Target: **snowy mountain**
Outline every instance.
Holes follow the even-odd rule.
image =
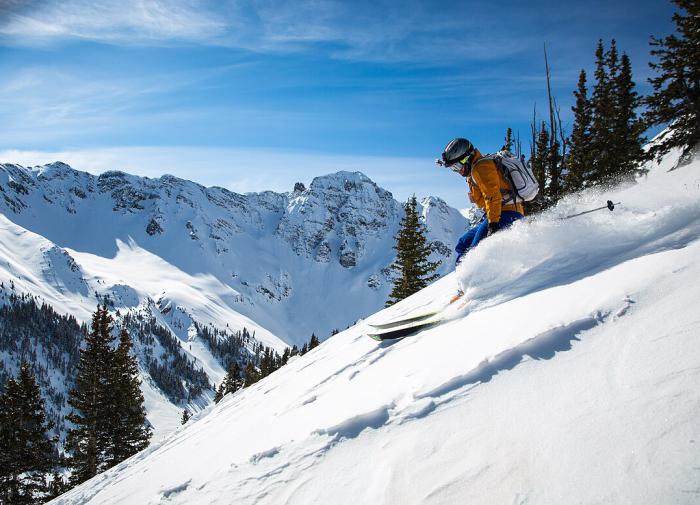
[[[634,185],[603,194],[590,191],[568,199],[538,218],[525,220],[490,238],[469,254],[459,270],[406,300],[369,318],[372,322],[444,302],[459,283],[467,292],[465,305],[450,312],[446,323],[402,340],[378,343],[365,337],[366,323],[360,322],[251,387],[225,397],[221,403],[202,412],[173,435],[54,501],[58,504],[163,503],[321,504],[574,503],[697,504],[700,460],[699,442],[700,318],[696,302],[700,297],[700,162],[667,173],[668,161]],[[614,212],[604,211],[569,220],[560,217],[596,206],[608,198],[620,203]]]
[[[343,172],[315,178],[307,189],[301,182],[288,194],[268,192],[240,195],[219,187],[209,188],[167,175],[154,180],[112,171],[95,176],[59,163],[30,168],[10,164],[0,165],[0,303],[7,303],[12,296],[36,295],[38,304],[46,303],[60,315],[74,315],[79,323],[88,321],[98,302],[107,302],[120,325],[129,325],[141,363],[147,411],[159,437],[177,427],[183,406],[196,412],[211,401],[213,384],[219,384],[225,373],[222,356],[216,355],[204,329],[229,342],[245,334],[240,353],[254,353],[257,345],[266,345],[281,352],[284,347],[307,342],[313,332],[322,339],[383,307],[390,288],[387,268],[394,259],[393,244],[404,209],[390,194],[359,172]],[[70,329],[70,352],[46,339],[43,345],[22,350],[10,345],[0,351],[0,374],[15,374],[22,351],[36,353],[42,387],[53,392],[48,402],[53,420],[66,413],[65,396],[78,357],[73,348],[80,338],[78,325]],[[421,207],[444,274],[452,268],[451,248],[468,221],[438,198],[427,197]],[[19,328],[28,343],[51,324],[51,315],[40,326]]]
[[[32,270],[43,269],[56,291],[70,298],[86,298],[94,292],[112,297],[117,307],[129,307],[149,297],[183,306],[206,322],[238,322],[232,313],[238,313],[257,323],[258,336],[277,348],[282,344],[262,327],[289,344],[306,342],[313,331],[324,339],[334,328],[342,328],[382,306],[390,289],[386,269],[394,259],[393,243],[403,211],[393,196],[360,173],[340,172],[314,179],[308,189],[298,183],[293,193],[279,194],[271,192],[241,195],[218,187],[209,188],[170,176],[153,179],[137,177],[119,172],[107,172],[98,177],[74,170],[61,162],[33,168],[0,164],[0,210],[16,234],[23,229],[45,238],[43,258],[33,258]],[[468,221],[438,198],[428,197],[422,207],[444,274],[452,269],[451,248]],[[95,305],[90,303],[76,314],[82,316]],[[208,293],[198,298],[186,289]],[[328,311],[314,310],[325,305]]]

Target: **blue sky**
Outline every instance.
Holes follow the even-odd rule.
[[[431,164],[451,137],[467,136],[484,152],[498,148],[509,125],[527,141],[534,104],[543,112],[547,101],[542,46],[547,43],[554,88],[566,127],[571,125],[570,105],[580,68],[592,69],[596,40],[616,38],[620,49],[630,54],[639,91],[646,92],[649,35],[663,36],[671,32],[673,7],[668,1],[496,2],[357,1],[309,0],[294,1],[94,0],[30,1],[0,0],[0,161],[31,165],[59,159],[91,173],[115,168],[153,177],[169,173],[208,185],[220,185],[236,191],[290,190],[296,180],[308,184],[313,177],[338,170],[360,170],[403,200],[411,194],[440,196],[456,207],[466,207],[465,189],[457,177]]]

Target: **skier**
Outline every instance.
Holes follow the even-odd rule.
[[[524,210],[521,202],[514,203],[511,186],[492,159],[482,157],[481,153],[466,138],[456,138],[447,145],[442,154],[442,159],[435,160],[438,165],[447,167],[466,178],[469,188],[469,200],[485,211],[484,219],[478,224],[467,231],[459,240],[455,248],[457,255],[456,264],[458,264],[466,252],[477,245],[484,238],[491,235],[501,229],[508,228],[514,221],[524,218]]]

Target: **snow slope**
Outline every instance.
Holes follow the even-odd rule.
[[[380,319],[443,301],[459,283],[467,290],[467,306],[453,311],[448,322],[399,341],[376,343],[365,336],[363,322],[337,335],[254,386],[226,398],[159,443],[57,499],[58,504],[123,504],[190,503],[292,504],[615,503],[697,503],[700,495],[700,341],[700,282],[700,161],[670,173],[659,167],[638,184],[603,195],[588,192],[580,198],[567,200],[550,212],[488,239],[469,255],[460,270],[371,319]],[[607,211],[565,221],[557,217],[594,206],[608,198],[623,202],[612,214]]]

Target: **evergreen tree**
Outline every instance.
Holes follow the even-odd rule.
[[[55,498],[68,491],[69,487],[64,479],[63,475],[57,472],[54,472],[51,481],[49,488],[49,495],[51,499]]]
[[[595,53],[596,63],[595,75],[596,81],[593,90],[592,99],[593,119],[591,129],[591,150],[594,155],[592,179],[596,182],[602,181],[609,178],[611,174],[611,168],[615,161],[615,140],[613,136],[613,128],[615,113],[613,81],[614,77],[610,72],[611,62],[614,70],[617,65],[617,54],[616,49],[606,52],[602,40],[599,40]]]
[[[242,377],[242,371],[240,367],[236,361],[233,361],[229,367],[229,368],[222,384],[223,388],[223,394],[234,393],[240,389],[244,386],[244,381]]]
[[[608,50],[605,55],[608,74],[610,80],[609,84],[612,95],[613,95],[612,100],[615,101],[615,82],[619,74],[620,68],[619,52],[617,48],[616,40],[612,39]]]
[[[546,173],[547,185],[543,189],[543,195],[545,199],[547,207],[555,205],[561,196],[561,181],[560,174],[562,169],[561,165],[562,161],[561,146],[557,138],[550,138],[555,134],[549,131],[550,141],[547,161],[546,164]]]
[[[186,409],[184,409],[182,415],[181,420],[181,424],[183,425],[187,423],[191,417],[189,411]]]
[[[639,106],[641,101],[638,94],[635,90],[635,84],[633,80],[631,62],[627,54],[623,52],[613,84],[615,95],[615,114],[613,128],[613,135],[616,140],[618,148],[618,154],[616,162],[611,171],[612,175],[616,178],[633,176],[637,173],[640,162],[644,159],[645,155],[642,147],[644,142],[643,133],[645,128],[644,123],[637,115],[636,110]]]
[[[311,350],[320,345],[320,342],[318,338],[315,334],[316,333],[312,333],[312,335],[310,338],[308,345],[308,350]]]
[[[122,328],[119,337],[119,344],[113,354],[111,374],[112,412],[110,419],[111,453],[109,462],[113,465],[124,460],[148,446],[151,433],[146,424],[146,414],[143,395],[140,388],[140,384],[137,361],[131,353],[132,345],[131,339],[126,329]]]
[[[596,81],[590,103],[591,115],[590,139],[588,152],[593,170],[583,176],[591,183],[604,183],[615,182],[621,178],[634,175],[638,170],[639,163],[645,156],[642,149],[644,125],[637,115],[636,109],[640,104],[640,98],[635,90],[630,59],[625,53],[620,57],[614,39],[608,51],[604,50],[603,42],[599,41],[596,52]],[[586,157],[585,150],[577,149],[575,163]],[[575,189],[577,172],[572,173]],[[581,141],[580,136],[575,141]]]
[[[620,122],[619,114],[618,99],[619,99],[617,86],[620,68],[619,63],[619,57],[616,42],[613,38],[606,54],[606,60],[608,79],[609,104],[611,108],[608,116],[605,122],[608,129],[606,133],[608,140],[609,149],[605,161],[606,165],[601,176],[600,182],[609,182],[615,180],[619,171],[620,165],[624,157],[624,148],[620,139],[617,135],[617,128]]]
[[[217,403],[222,400],[225,393],[225,388],[223,382],[219,385],[219,386],[215,393],[214,402]]]
[[[283,352],[281,359],[281,365],[285,365],[289,362],[288,361],[291,356],[291,351],[289,347],[286,347],[284,351]]]
[[[568,170],[564,182],[564,191],[571,193],[583,189],[586,180],[590,177],[593,166],[592,146],[591,138],[592,110],[586,86],[587,78],[585,70],[581,70],[577,89],[574,93],[576,100],[572,110],[574,114],[574,123],[569,143],[571,147],[568,162]]]
[[[268,347],[265,347],[262,356],[260,360],[260,378],[266,377],[272,373],[278,368],[279,368],[278,357],[274,350]]]
[[[508,152],[512,152],[514,142],[513,137],[513,132],[511,128],[509,128],[511,127],[507,128],[506,135],[504,140],[504,144],[502,149],[508,151]]]
[[[5,391],[0,397],[0,464],[0,503],[23,504],[41,503],[49,491],[46,485],[46,477],[55,464],[54,441],[46,434],[52,427],[46,423],[43,399],[41,397],[39,387],[28,363],[23,361],[17,378],[10,378],[6,384]]]
[[[650,78],[649,81],[653,88],[653,94],[645,99],[648,107],[646,117],[650,125],[665,125],[670,124],[671,128],[651,150],[651,155],[662,156],[675,146],[684,149],[684,159],[688,158],[694,151],[700,142],[700,3],[694,0],[672,0],[683,12],[674,13],[673,18],[677,32],[662,39],[652,37],[651,42],[652,49],[651,54],[659,61],[650,63],[650,67],[657,73],[656,77]]]
[[[530,161],[532,170],[540,188],[540,194],[536,200],[529,202],[525,202],[525,207],[528,214],[540,211],[544,209],[548,206],[547,197],[547,173],[550,157],[549,151],[550,141],[550,136],[546,125],[543,121],[540,128],[533,127],[535,138],[535,143],[532,150],[532,155]]]
[[[248,361],[244,370],[244,387],[250,386],[260,380],[260,375],[258,371],[252,361]]]
[[[268,348],[263,348],[261,354],[258,365],[259,369],[259,378],[263,378],[270,374],[271,372],[270,356],[270,352]]]
[[[110,419],[113,402],[111,387],[112,352],[110,346],[112,340],[111,331],[111,320],[106,307],[98,307],[92,319],[91,330],[86,339],[85,348],[81,349],[75,387],[71,390],[68,403],[74,409],[66,418],[76,426],[67,433],[66,447],[71,454],[70,464],[73,469],[71,480],[73,484],[81,483],[107,468],[110,461],[110,445],[112,441],[110,434]]]
[[[417,201],[414,194],[404,206],[405,214],[401,223],[401,229],[395,238],[396,242],[394,248],[397,252],[397,256],[391,267],[399,275],[394,278],[393,287],[385,306],[389,306],[419,291],[440,276],[434,273],[441,261],[431,262],[428,259],[432,251],[431,245],[426,238],[427,230],[417,211]]]

